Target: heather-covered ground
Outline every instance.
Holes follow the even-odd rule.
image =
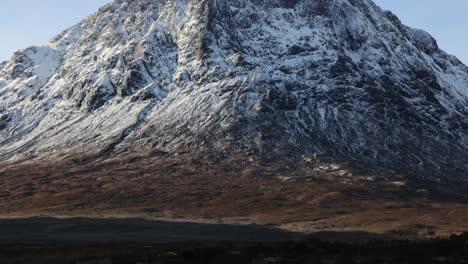
[[[177,157],[131,157],[79,164],[75,163],[40,163],[3,166],[0,170],[2,181],[0,190],[0,263],[94,264],[147,263],[346,263],[467,263],[468,235],[450,236],[468,230],[468,200],[464,186],[442,181],[436,182],[399,174],[388,170],[372,170],[330,159],[322,159],[316,164],[298,163],[292,160],[285,160],[272,163],[252,160],[221,160],[214,163],[182,155]]]
[[[216,224],[236,224],[272,226],[288,231],[305,233],[326,231],[341,232],[365,232],[386,235],[395,235],[401,238],[414,238],[442,236],[468,231],[468,195],[464,185],[413,177],[388,170],[365,169],[352,164],[323,158],[316,165],[290,160],[268,162],[238,158],[222,160],[195,158],[189,155],[142,157],[123,157],[101,161],[82,163],[54,163],[12,164],[8,166],[0,166],[0,218],[12,218],[42,216],[65,217],[124,218],[135,218]]]

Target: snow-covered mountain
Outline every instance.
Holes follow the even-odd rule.
[[[390,167],[424,176],[464,179],[468,174],[468,68],[457,59],[440,50],[436,41],[427,32],[406,27],[390,12],[382,10],[369,0],[116,0],[83,21],[52,39],[47,46],[31,48],[17,52],[10,61],[0,64],[0,157],[2,161],[25,159],[43,159],[54,160],[80,157],[90,161],[124,153],[163,151],[169,154],[189,151],[195,154],[207,151],[226,157],[234,150],[268,159],[308,155],[315,153],[377,166]]]

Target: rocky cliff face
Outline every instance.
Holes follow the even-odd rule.
[[[317,153],[376,166],[390,167],[428,177],[447,177],[464,181],[468,171],[468,68],[455,58],[440,50],[435,40],[427,32],[405,27],[394,14],[382,10],[370,0],[233,0],[116,0],[82,22],[53,38],[47,46],[30,48],[16,53],[10,61],[0,65],[0,159],[4,161],[15,159],[58,159],[85,157],[87,161],[104,158],[121,153],[158,150],[171,154],[188,151],[196,153],[203,149],[227,157],[234,150],[272,160],[283,157],[296,157]]]

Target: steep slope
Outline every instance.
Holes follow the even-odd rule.
[[[0,67],[0,157],[3,161],[29,159],[72,159],[85,163],[125,153],[152,153],[156,151],[171,154],[186,152],[202,155],[206,151],[227,159],[234,151],[269,160],[285,157],[297,159],[315,153],[375,166],[391,167],[417,175],[465,180],[468,169],[468,68],[458,60],[439,49],[435,40],[426,32],[405,27],[391,12],[383,11],[370,0],[278,0],[268,1],[246,0],[227,1],[207,0],[116,0],[82,22],[57,36],[45,47],[35,47],[16,53],[11,60]]]

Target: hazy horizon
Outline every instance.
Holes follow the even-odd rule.
[[[63,1],[59,0],[45,0],[41,1],[33,0],[4,0],[0,13],[0,33],[6,40],[0,46],[0,61],[8,60],[15,51],[36,45],[45,45],[55,35],[75,24],[94,12],[101,6],[112,1],[108,0]],[[468,26],[468,17],[462,14],[468,9],[468,3],[464,0],[452,0],[451,5],[435,0],[426,0],[423,6],[418,1],[396,0],[374,0],[381,7],[392,11],[399,16],[403,23],[409,26],[426,30],[434,36],[442,49],[458,58],[468,65],[468,52],[465,47],[468,43],[468,34],[466,30]]]

